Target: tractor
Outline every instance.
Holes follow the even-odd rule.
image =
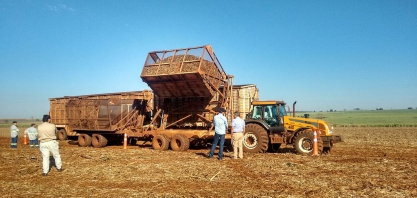
[[[292,145],[297,153],[303,155],[312,153],[314,138],[314,132],[316,132],[316,136],[318,147],[318,153],[328,153],[332,148],[334,143],[342,141],[342,137],[333,135],[333,128],[330,124],[323,120],[308,118],[307,114],[303,117],[295,117],[295,101],[293,105],[293,116],[287,114],[286,107],[286,103],[283,101],[274,100],[272,101],[253,101],[251,104],[251,112],[247,114],[245,119],[246,127],[243,139],[243,148],[244,152],[255,153],[262,153],[268,151],[277,151],[283,145]]]

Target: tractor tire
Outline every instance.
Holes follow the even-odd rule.
[[[102,135],[98,134],[93,134],[92,137],[92,146],[97,148],[101,148],[106,146],[108,143],[108,142],[107,138]]]
[[[305,130],[300,132],[294,137],[294,146],[298,154],[304,155],[311,154],[313,150],[314,135],[312,130]],[[323,142],[320,136],[317,136],[318,149],[318,153],[321,154],[323,150]]]
[[[57,138],[61,141],[67,140],[68,139],[67,134],[65,129],[60,129],[57,133]]]
[[[189,139],[184,135],[182,134],[177,134],[173,136],[170,142],[171,149],[175,151],[185,151],[189,149],[190,143]]]
[[[248,124],[245,128],[245,133],[243,137],[243,150],[244,152],[253,153],[263,153],[267,151],[269,142],[268,137],[267,131],[262,127],[256,124]]]
[[[169,138],[167,138],[167,136],[159,134],[160,135],[155,135],[152,140],[152,146],[154,150],[159,150],[163,151],[164,150],[168,150],[169,146]]]
[[[80,147],[84,147],[91,146],[92,140],[91,136],[87,134],[80,134],[78,137],[78,144]]]

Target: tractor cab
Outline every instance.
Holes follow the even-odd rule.
[[[286,116],[287,114],[285,107],[286,103],[282,101],[253,101],[252,104],[252,110],[250,114],[249,113],[247,119],[259,120],[263,120],[269,127],[283,126],[283,116]]]

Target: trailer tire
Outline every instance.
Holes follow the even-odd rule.
[[[68,139],[67,134],[65,129],[60,129],[57,134],[58,135],[58,139],[61,141],[67,140]]]
[[[314,135],[312,130],[305,130],[300,132],[294,137],[294,146],[298,154],[304,155],[311,154],[313,150]],[[318,149],[318,153],[321,154],[323,150],[323,142],[320,136],[317,136]]]
[[[253,153],[263,153],[267,151],[269,142],[268,137],[266,130],[262,127],[256,124],[248,124],[245,128],[245,133],[243,137],[243,150],[244,152]]]
[[[106,146],[108,143],[108,142],[107,138],[102,135],[98,134],[93,134],[92,137],[92,146],[97,148],[101,148]]]
[[[154,150],[168,150],[169,146],[169,138],[167,138],[167,136],[159,134],[160,135],[155,135],[152,140],[152,146]]]
[[[173,136],[170,142],[171,149],[175,151],[185,151],[189,149],[190,143],[189,139],[184,135],[182,134],[177,134]]]
[[[84,147],[91,146],[92,140],[91,136],[87,134],[80,134],[78,137],[78,144],[80,147]]]

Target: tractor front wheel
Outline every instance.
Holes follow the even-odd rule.
[[[304,155],[312,153],[313,149],[314,135],[312,131],[310,130],[306,130],[299,132],[296,136],[295,135],[294,146],[298,154],[300,154]],[[323,142],[320,136],[317,136],[318,149],[318,153],[321,154],[323,150]]]

